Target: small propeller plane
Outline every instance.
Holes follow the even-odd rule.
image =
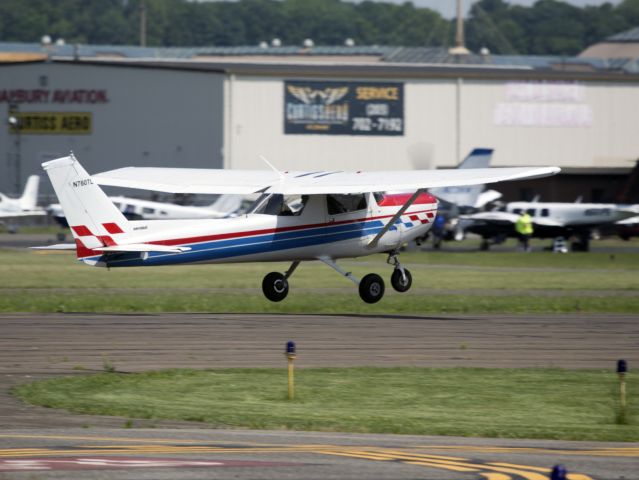
[[[38,189],[40,178],[38,175],[31,175],[27,180],[22,196],[18,198],[12,198],[0,193],[0,223],[4,223],[8,219],[15,219],[19,217],[24,217],[41,216],[46,215],[46,211],[37,206]],[[15,232],[15,227],[10,227],[10,231]]]
[[[72,154],[43,164],[69,223],[76,244],[41,247],[47,249],[74,249],[79,260],[89,265],[105,267],[131,267],[201,263],[264,262],[292,262],[286,272],[271,272],[264,277],[262,287],[265,297],[274,302],[283,300],[288,294],[291,275],[302,261],[321,261],[358,285],[360,297],[367,303],[375,303],[384,296],[385,286],[383,279],[374,272],[359,279],[337,266],[336,259],[386,253],[393,270],[390,282],[395,290],[405,293],[412,285],[412,275],[399,261],[399,250],[402,243],[423,235],[430,227],[437,213],[437,199],[424,190],[434,187],[472,185],[553,175],[560,170],[555,167],[531,167],[487,169],[364,172],[324,171],[268,171],[128,167],[90,176]],[[247,213],[234,218],[177,220],[129,221],[114,205],[98,185],[106,185],[175,193],[225,194],[261,194]],[[386,191],[409,192],[391,194]]]

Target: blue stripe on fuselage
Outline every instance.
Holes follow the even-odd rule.
[[[285,250],[329,243],[357,238],[378,233],[384,225],[380,220],[374,220],[341,225],[317,227],[287,232],[282,232],[231,239],[210,241],[200,243],[180,245],[192,247],[190,251],[181,253],[172,253],[150,252],[146,260],[141,259],[139,253],[127,253],[98,257],[90,257],[94,260],[105,261],[111,267],[166,265],[213,260]]]

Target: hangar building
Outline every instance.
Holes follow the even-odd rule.
[[[282,170],[371,170],[455,167],[474,147],[494,148],[493,166],[559,165],[565,173],[552,179],[499,185],[509,201],[540,194],[543,200],[571,201],[581,195],[585,201],[612,201],[639,156],[639,132],[634,119],[639,100],[639,74],[622,62],[611,64],[593,58],[522,57],[483,55],[453,56],[441,49],[419,48],[361,47],[160,49],[128,47],[64,47],[34,59],[38,45],[0,44],[0,51],[24,52],[26,62],[16,58],[0,64],[0,110],[7,121],[0,131],[0,192],[19,192],[28,174],[41,173],[40,162],[73,152],[91,173],[127,166],[170,166],[211,168],[262,169],[261,154]]]

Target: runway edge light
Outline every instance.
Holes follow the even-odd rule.
[[[294,360],[296,356],[296,345],[294,341],[290,340],[286,344],[286,348],[285,355],[288,361],[288,399],[293,401],[294,397]]]
[[[619,414],[617,419],[617,423],[622,424],[626,423],[626,387],[625,376],[628,370],[627,362],[623,359],[617,360],[617,372],[619,379]]]
[[[566,480],[567,476],[567,471],[564,465],[559,464],[554,466],[551,472],[550,479],[551,480]]]

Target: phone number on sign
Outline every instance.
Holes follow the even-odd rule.
[[[403,128],[403,118],[381,118],[375,119],[364,117],[353,117],[353,131],[382,131],[401,132]]]

